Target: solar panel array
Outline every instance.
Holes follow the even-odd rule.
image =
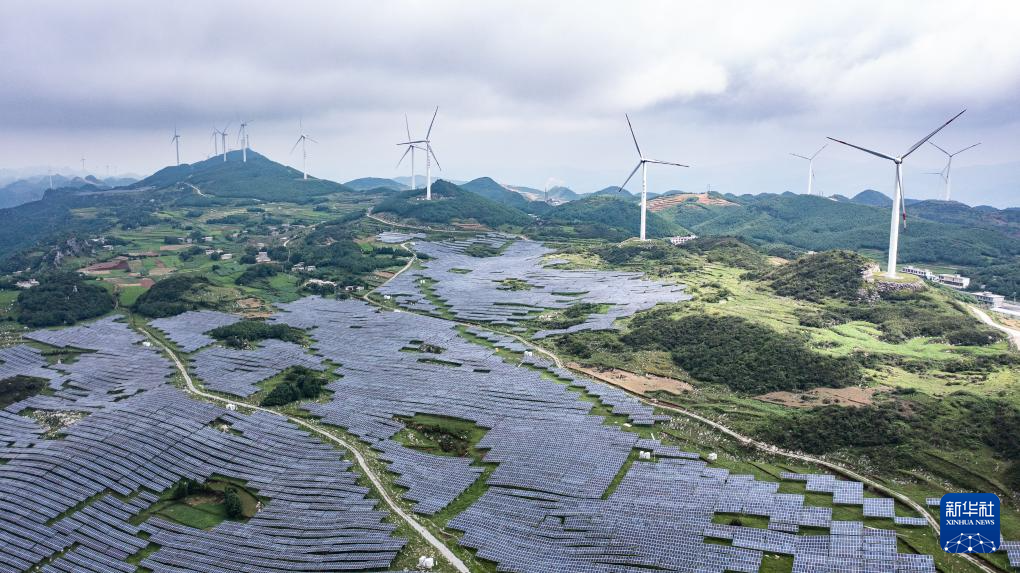
[[[422,279],[426,281],[455,317],[464,320],[509,325],[538,316],[549,309],[563,309],[582,302],[612,305],[605,314],[591,314],[583,323],[566,328],[544,330],[535,334],[536,338],[582,330],[612,329],[615,320],[664,302],[676,302],[690,299],[682,287],[644,279],[640,273],[596,270],[566,270],[550,268],[544,258],[553,251],[536,242],[511,239],[502,235],[488,235],[464,240],[440,242],[417,242],[416,250],[430,258],[422,262],[423,268],[399,275],[377,290],[381,294],[392,296],[398,303],[412,310],[437,313],[438,309],[422,292]],[[465,254],[463,249],[478,243],[499,247],[509,243],[500,255],[491,257],[476,257]],[[517,279],[532,285],[528,290],[512,290],[501,288],[500,280]],[[470,269],[469,273],[457,273],[455,269]]]
[[[386,231],[378,234],[377,238],[380,242],[392,244],[397,244],[416,239],[425,238],[426,235],[419,233],[407,233],[392,231]]]
[[[383,312],[360,301],[337,301],[311,297],[285,305],[273,320],[310,329],[316,351],[337,364],[343,377],[330,385],[332,401],[304,406],[326,423],[342,426],[399,462],[392,465],[419,511],[430,514],[455,499],[454,492],[471,484],[466,460],[458,465],[436,456],[395,456],[389,452],[405,450],[391,439],[403,426],[397,417],[429,414],[469,420],[488,430],[477,446],[484,454],[484,461],[499,464],[487,478],[484,495],[450,521],[449,526],[464,532],[460,543],[476,550],[480,557],[498,562],[501,571],[643,571],[650,567],[674,571],[758,571],[764,553],[791,554],[797,571],[935,571],[931,557],[896,554],[894,533],[863,530],[860,523],[833,521],[831,509],[804,505],[803,495],[778,493],[778,484],[708,466],[695,455],[605,424],[569,387],[583,386],[613,402],[613,410],[641,419],[654,414],[627,393],[605,392],[565,371],[555,372],[570,382],[555,383],[533,368],[506,362],[487,346],[466,341],[448,321],[406,313]],[[790,474],[785,478],[809,481],[808,488],[863,507],[866,501],[861,484],[824,475]],[[718,514],[768,516],[768,529],[714,524],[712,518]],[[634,449],[652,452],[657,463],[635,462],[610,496],[605,493]],[[457,487],[437,489],[434,474],[448,471],[452,464]],[[524,347],[509,337],[469,329],[496,345]],[[832,535],[799,536],[800,526],[831,528]],[[413,351],[424,344],[442,349],[438,355]],[[538,367],[553,368],[539,357],[524,359]],[[886,502],[869,502],[869,511],[885,511]],[[706,538],[730,539],[732,546],[709,543]]]
[[[136,571],[126,560],[153,542],[160,546],[139,565],[160,573],[386,570],[406,541],[393,535],[394,527],[385,517],[337,450],[313,438],[283,418],[263,413],[244,415],[191,399],[165,382],[174,367],[154,349],[140,345],[141,337],[123,324],[108,318],[85,326],[31,333],[31,338],[59,346],[86,349],[76,362],[46,367],[43,356],[28,346],[0,351],[0,372],[29,371],[52,380],[54,396],[35,396],[0,411],[0,479],[0,572],[24,571],[36,566],[42,571]],[[157,494],[184,477],[204,481],[215,474],[238,479],[269,500],[247,523],[224,521],[207,532],[153,517],[136,526],[129,521],[157,500]],[[62,439],[46,439],[36,420],[17,414],[27,408],[83,411],[89,415],[62,430]]]
[[[150,324],[161,331],[183,351],[189,353],[215,342],[213,338],[204,334],[219,327],[231,325],[243,319],[239,316],[216,311],[202,310],[186,312],[175,316],[153,320]]]
[[[275,339],[266,339],[252,350],[239,350],[218,346],[210,347],[200,351],[191,357],[195,373],[209,389],[242,397],[247,397],[259,391],[258,383],[268,379],[293,366],[302,366],[317,370],[325,370],[320,357],[309,354],[305,348],[300,345]]]

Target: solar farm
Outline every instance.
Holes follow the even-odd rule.
[[[505,572],[758,572],[770,555],[790,558],[793,572],[935,572],[932,556],[902,551],[896,528],[928,526],[922,515],[905,515],[893,499],[866,495],[864,484],[821,473],[784,473],[775,482],[735,473],[654,437],[655,425],[669,419],[626,392],[557,367],[510,336],[423,314],[385,310],[364,301],[308,297],[280,305],[269,321],[307,330],[311,347],[269,339],[246,351],[220,346],[206,333],[240,318],[203,310],[149,323],[185,354],[188,369],[205,389],[244,400],[258,391],[260,383],[294,366],[336,370],[327,398],[299,405],[308,416],[360,442],[389,471],[403,501],[420,517],[443,515],[474,487],[483,490],[444,524],[460,536],[449,540]],[[174,384],[175,364],[116,316],[76,327],[30,332],[24,344],[0,350],[0,380],[19,375],[46,379],[47,390],[0,411],[0,572],[142,571],[167,572],[389,571],[409,541],[395,526],[396,518],[373,494],[341,451],[282,416],[198,400]],[[463,252],[473,241],[419,242],[415,248],[430,256],[421,267],[405,272],[379,290],[406,308],[437,315],[437,308],[419,287],[424,279],[457,319],[513,326],[529,315],[583,301],[610,306],[575,328],[612,329],[614,320],[660,303],[686,300],[682,287],[653,282],[632,273],[549,269],[548,250],[538,244],[491,235],[477,239],[503,251],[497,256],[475,258]],[[246,521],[227,520],[203,530],[148,511],[181,480],[206,481],[227,478],[258,494],[259,510]],[[456,420],[480,429],[479,459],[420,451],[398,439],[416,415]],[[779,492],[783,482],[831,497],[833,505],[859,508],[869,522],[834,519],[832,507],[812,506],[803,494]],[[32,415],[39,412],[74,412],[73,422],[54,430]],[[40,348],[74,350],[75,361],[52,363]],[[508,292],[497,287],[506,277],[526,281],[533,288]],[[1020,563],[1020,543],[999,541],[1013,564]],[[594,410],[607,411],[627,422],[613,425]],[[754,518],[761,528],[727,519],[738,516]]]

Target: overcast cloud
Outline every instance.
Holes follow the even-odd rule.
[[[413,135],[422,135],[434,105],[441,108],[432,138],[446,177],[464,179],[487,175],[506,183],[540,186],[551,176],[582,192],[620,183],[637,159],[622,115],[629,112],[647,155],[692,164],[689,170],[656,169],[648,176],[651,190],[714,188],[738,193],[804,191],[807,166],[787,153],[812,153],[831,135],[896,155],[957,111],[969,110],[937,140],[956,149],[981,140],[983,146],[954,160],[954,192],[959,199],[972,203],[1020,206],[1020,2],[600,2],[496,1],[246,2],[61,2],[8,0],[0,4],[0,166],[77,165],[84,154],[91,171],[102,175],[107,164],[122,172],[148,173],[173,161],[169,138],[175,122],[182,135],[182,160],[197,161],[212,153],[212,126],[250,118],[253,148],[281,162],[297,163],[289,151],[298,134],[299,118],[319,144],[309,147],[309,172],[341,181],[357,177],[407,175],[407,168],[395,169],[405,112],[411,118]],[[893,168],[879,159],[832,145],[818,157],[816,187],[826,193],[852,194],[868,186],[889,192]],[[933,147],[911,156],[906,175],[907,196],[930,197],[938,193],[938,178],[922,172],[941,169],[944,160]]]

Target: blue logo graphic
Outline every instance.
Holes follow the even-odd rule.
[[[951,493],[941,497],[940,543],[944,551],[951,553],[990,553],[999,549],[1000,535],[1000,501],[996,495],[985,493]]]

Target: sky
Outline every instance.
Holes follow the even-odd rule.
[[[397,166],[407,113],[413,138],[424,135],[434,108],[440,107],[431,138],[439,165],[433,176],[464,180],[484,176],[515,185],[564,184],[582,193],[622,183],[638,159],[623,116],[628,113],[646,156],[691,166],[649,168],[648,189],[748,193],[806,191],[807,164],[789,153],[810,155],[832,136],[897,156],[961,109],[968,111],[934,139],[950,150],[983,143],[953,160],[953,198],[972,204],[1020,205],[1020,1],[698,2],[399,1],[169,2],[6,0],[0,4],[0,55],[4,88],[0,90],[0,169],[46,166],[80,170],[83,155],[89,172],[147,174],[175,161],[170,136],[177,125],[184,163],[205,159],[213,150],[211,130],[225,125],[234,148],[239,120],[248,120],[252,147],[272,159],[301,168],[300,150],[290,152],[302,126],[319,143],[307,146],[310,174],[340,181],[367,176],[409,176],[410,164]],[[867,187],[891,194],[893,163],[832,143],[815,160],[815,191],[851,195]],[[927,144],[907,159],[904,178],[907,197],[936,198],[944,192],[939,175],[946,157]]]

